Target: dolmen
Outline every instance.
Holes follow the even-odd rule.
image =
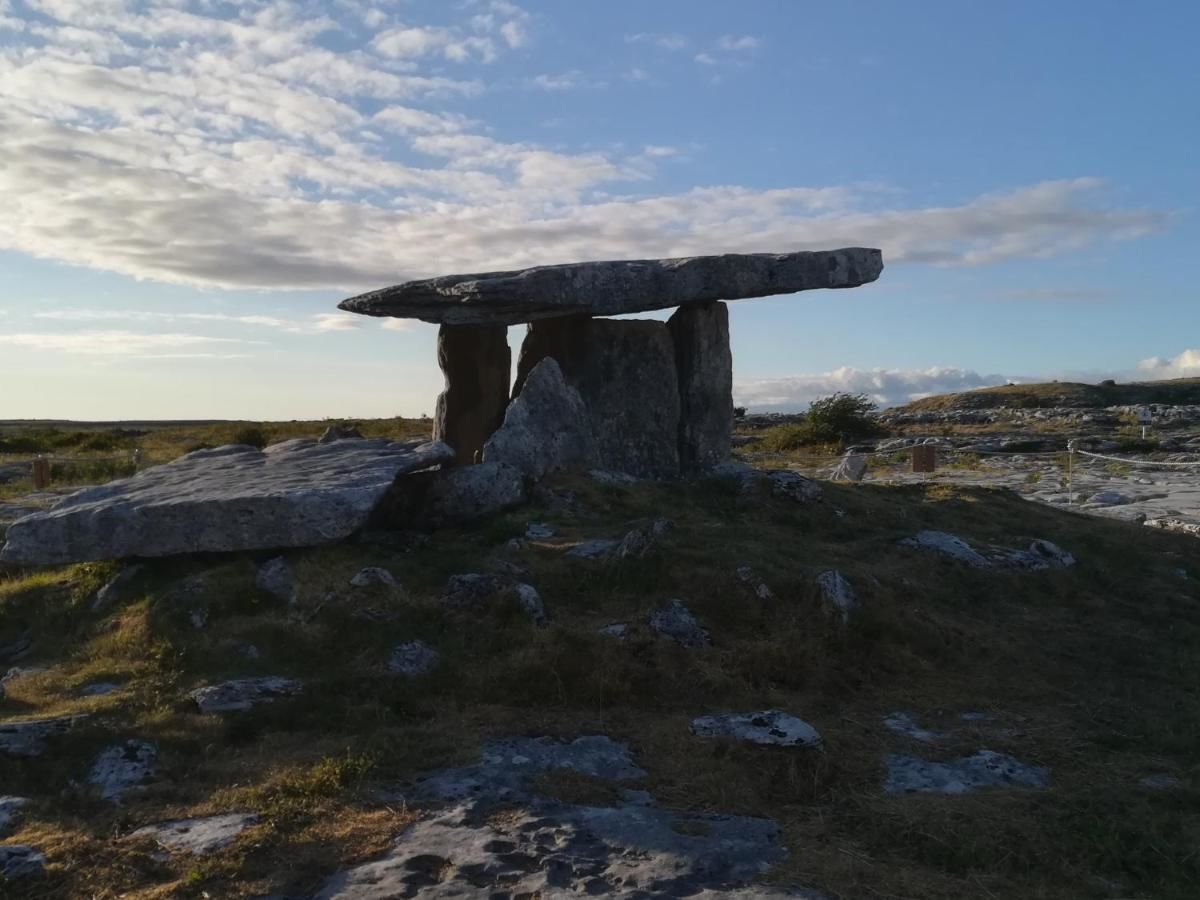
[[[703,471],[728,458],[733,426],[732,374],[727,301],[814,290],[858,287],[878,279],[884,265],[878,249],[847,248],[780,254],[731,254],[672,259],[588,262],[486,273],[443,276],[384,288],[342,301],[340,309],[369,316],[412,318],[440,325],[437,356],[446,384],[436,406],[433,438],[453,447],[457,464],[498,463],[513,466],[531,479],[569,466],[584,466],[646,478],[667,478]],[[513,379],[507,328],[520,323],[528,326]],[[668,321],[601,318],[676,307]]]

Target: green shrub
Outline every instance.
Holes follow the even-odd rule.
[[[838,393],[813,402],[802,421],[769,429],[760,438],[761,445],[766,449],[774,451],[787,451],[815,445],[840,445],[881,434],[884,430],[873,416],[877,409],[876,404],[863,394]]]
[[[261,449],[267,445],[268,441],[268,435],[263,429],[256,427],[245,427],[236,431],[232,437],[232,443],[249,445]]]

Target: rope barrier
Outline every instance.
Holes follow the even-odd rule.
[[[1076,449],[1077,454],[1084,457],[1121,463],[1126,465],[1144,467],[1193,467],[1200,466],[1200,461],[1190,462],[1175,462],[1131,459],[1092,453]]]

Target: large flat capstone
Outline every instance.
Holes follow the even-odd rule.
[[[400,475],[453,461],[455,452],[442,442],[395,443],[384,439],[351,439],[322,444],[310,439],[297,439],[259,449],[241,444],[199,451],[125,479],[75,493],[49,510],[28,515],[9,526],[0,561],[14,564],[49,565],[130,557],[157,557],[184,553],[237,551],[317,545],[342,540],[362,527]]]
[[[877,279],[884,267],[879,249],[845,248],[836,250],[770,254],[730,254],[669,259],[584,262],[487,273],[451,275],[401,284],[346,299],[338,307],[347,311],[374,316],[414,318],[437,324],[476,325],[510,325],[569,315],[606,316],[669,308],[689,303],[750,298],[793,293],[811,289],[857,287]]]

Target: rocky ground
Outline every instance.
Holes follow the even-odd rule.
[[[287,552],[176,557],[135,565],[91,564],[0,575],[0,852],[0,895],[18,897],[230,897],[293,898],[654,896],[1007,898],[1194,897],[1200,880],[1200,806],[1194,750],[1200,737],[1200,614],[1195,539],[1089,515],[965,482],[1051,490],[990,458],[974,469],[951,470],[924,484],[875,466],[862,484],[820,484],[791,471],[766,475],[731,466],[720,477],[672,484],[570,475],[549,480],[529,505],[470,525],[422,533],[370,530],[336,546]],[[1076,493],[1114,488],[1100,472],[1077,476]]]

